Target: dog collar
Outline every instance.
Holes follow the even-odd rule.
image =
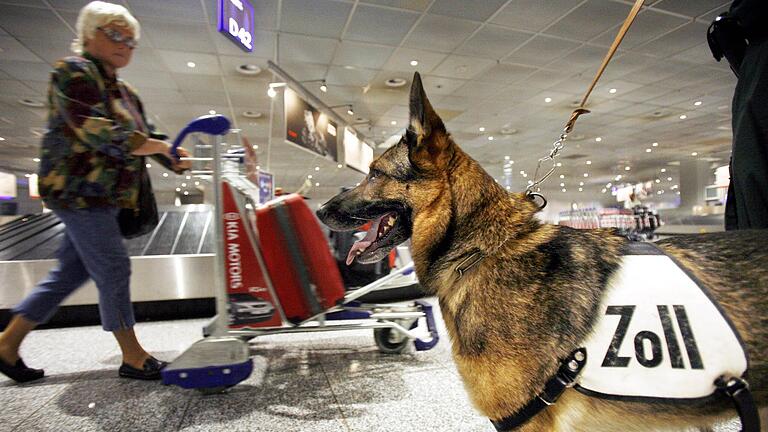
[[[457,280],[462,278],[464,274],[483,259],[485,257],[479,252],[474,252],[467,257],[458,264],[455,270],[458,274]]]
[[[571,353],[566,359],[562,361],[558,372],[545,383],[544,390],[532,399],[517,412],[509,416],[496,421],[490,420],[498,432],[511,431],[522,425],[538,414],[549,406],[554,404],[565,391],[568,388],[573,386],[579,374],[586,363],[587,357],[586,349],[580,348]]]

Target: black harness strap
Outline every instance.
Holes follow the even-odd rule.
[[[747,382],[741,378],[730,377],[732,378],[720,377],[715,383],[719,391],[723,392],[733,400],[740,418],[742,428],[740,432],[761,432],[759,414]]]
[[[556,402],[566,389],[574,385],[576,379],[586,363],[586,351],[583,347],[571,353],[562,363],[558,371],[545,385],[544,391],[532,399],[522,408],[514,414],[496,421],[490,420],[498,432],[513,430],[522,425],[548,407]]]

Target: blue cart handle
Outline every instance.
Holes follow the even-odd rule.
[[[176,160],[180,159],[177,152],[178,148],[189,133],[200,132],[211,135],[224,135],[229,131],[231,124],[229,120],[225,116],[216,114],[218,115],[210,115],[202,116],[190,122],[187,126],[183,128],[177,136],[172,145],[171,154]]]

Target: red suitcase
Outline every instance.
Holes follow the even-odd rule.
[[[343,301],[345,290],[337,265],[330,251],[329,245],[316,217],[300,195],[293,194],[276,199],[265,204],[256,211],[256,221],[261,249],[268,272],[286,317],[291,322],[295,324],[330,308]]]

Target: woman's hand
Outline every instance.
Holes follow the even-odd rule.
[[[172,159],[174,162],[174,166],[181,169],[186,170],[191,169],[192,165],[192,161],[183,161]],[[177,153],[180,158],[190,157],[189,151],[182,147],[177,147]]]

